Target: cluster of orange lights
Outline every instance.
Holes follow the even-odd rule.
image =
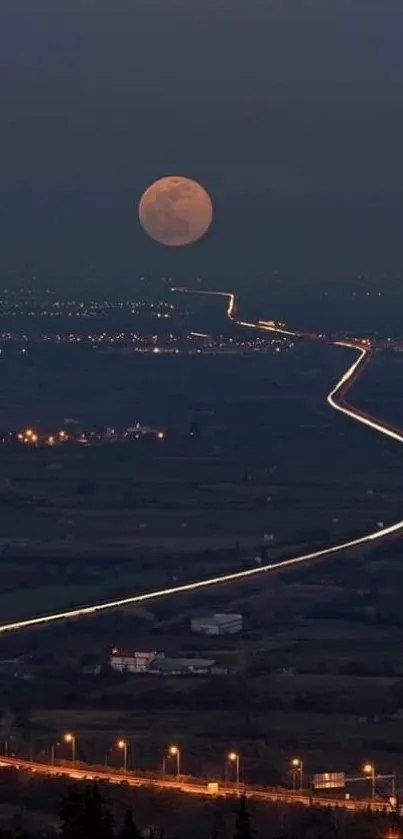
[[[30,428],[29,428],[22,432],[18,433],[17,438],[19,442],[26,444],[32,445],[36,445],[39,441],[39,437],[36,431]],[[40,441],[43,444],[51,446],[55,445],[56,443],[65,442],[69,439],[67,433],[64,431],[59,431],[56,435],[52,435],[47,437],[41,438]]]
[[[35,430],[29,428],[17,434],[18,443],[21,443],[34,446],[38,444],[52,446],[72,440],[72,441],[84,444],[91,441],[91,434],[87,435],[83,433],[77,436],[70,437],[66,432],[62,430],[52,435],[40,437]],[[158,440],[165,440],[165,434],[163,431],[159,431],[154,434]],[[141,434],[136,434],[135,438],[140,440]]]

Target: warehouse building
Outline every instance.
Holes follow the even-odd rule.
[[[166,676],[201,675],[207,675],[211,673],[215,666],[215,661],[211,659],[197,658],[179,658],[157,657],[150,663],[149,673]]]
[[[236,634],[241,632],[243,625],[243,619],[241,614],[214,614],[209,616],[201,618],[193,618],[191,621],[191,630],[196,633],[207,635],[217,635]]]

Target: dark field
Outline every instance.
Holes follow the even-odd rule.
[[[34,404],[40,427],[72,414],[94,425],[101,419],[123,427],[137,420],[166,428],[166,439],[98,446],[71,446],[41,449],[3,446],[0,467],[1,487],[0,502],[2,590],[0,608],[3,620],[46,612],[66,606],[108,599],[169,584],[174,577],[178,582],[249,566],[262,548],[264,533],[273,535],[270,556],[277,559],[364,532],[378,521],[391,522],[400,516],[400,471],[396,466],[396,445],[333,414],[323,399],[353,354],[332,348],[298,345],[287,350],[224,356],[183,355],[169,356],[102,354],[75,351],[51,354],[54,373],[45,372],[43,358],[31,363],[31,395],[24,395],[23,411],[13,397],[11,382],[19,382],[14,359],[5,362],[3,398],[9,427],[13,416],[31,422]],[[187,434],[191,421],[198,421],[202,435],[197,440]]]
[[[334,414],[325,404],[325,395],[349,363],[353,353],[324,346],[297,345],[287,350],[232,356],[124,356],[92,357],[66,370],[56,357],[58,397],[54,399],[52,420],[67,414],[95,422],[100,410],[110,423],[128,425],[134,418],[166,428],[166,439],[90,447],[27,450],[2,447],[3,494],[0,510],[3,546],[1,620],[47,612],[66,606],[102,600],[255,565],[265,534],[273,534],[268,560],[293,555],[359,534],[401,517],[401,474],[399,445]],[[145,609],[133,608],[1,638],[2,657],[27,654],[28,681],[2,676],[4,707],[17,708],[29,718],[22,730],[13,719],[6,724],[18,748],[26,749],[28,731],[34,753],[48,747],[65,727],[76,731],[82,758],[100,761],[116,737],[124,733],[131,738],[134,764],[155,768],[168,741],[180,742],[188,770],[220,777],[225,750],[236,746],[243,754],[243,771],[250,780],[276,782],[286,778],[291,755],[302,754],[308,771],[348,769],[355,773],[363,760],[372,759],[385,771],[402,769],[398,749],[403,670],[400,601],[402,578],[399,542],[390,542],[372,552],[348,554],[306,568],[149,603]],[[99,677],[82,673],[87,659],[105,664],[114,644],[126,649],[162,649],[171,654],[196,652],[216,657],[231,670],[223,679],[152,678],[111,675],[106,667]],[[397,424],[400,402],[394,389],[402,361],[381,353],[349,398]],[[190,617],[207,609],[241,611],[246,627],[241,638],[203,640],[189,633]],[[192,420],[200,423],[200,439],[187,434]],[[383,398],[377,406],[373,395],[381,382]],[[113,399],[104,399],[109,386],[115,388]],[[26,401],[24,418],[33,417]],[[9,411],[16,410],[8,390]]]

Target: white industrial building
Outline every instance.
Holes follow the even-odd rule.
[[[201,618],[193,618],[191,621],[191,630],[196,633],[207,635],[217,635],[236,634],[241,632],[243,625],[243,619],[241,614],[214,614],[209,616]]]

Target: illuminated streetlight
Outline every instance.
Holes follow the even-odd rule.
[[[235,764],[236,778],[236,782],[239,787],[240,777],[240,756],[238,752],[233,751],[228,754],[228,761],[233,764]]]
[[[76,738],[74,734],[69,732],[65,733],[63,739],[65,743],[71,744],[72,756],[72,760],[73,764],[75,763],[76,753]]]
[[[168,751],[169,755],[176,758],[176,773],[178,777],[180,774],[180,750],[177,745],[173,745],[171,746],[170,746]]]
[[[375,797],[375,783],[376,779],[375,766],[372,764],[368,763],[363,766],[363,773],[371,778],[372,798],[373,800]]]
[[[119,739],[117,742],[117,748],[123,751],[124,763],[124,771],[127,772],[127,741],[124,739]]]
[[[303,789],[303,773],[304,769],[303,762],[300,758],[293,758],[291,762],[292,769],[293,775],[293,789],[295,793],[296,787],[296,778],[298,772],[300,776],[300,791],[304,790]]]

